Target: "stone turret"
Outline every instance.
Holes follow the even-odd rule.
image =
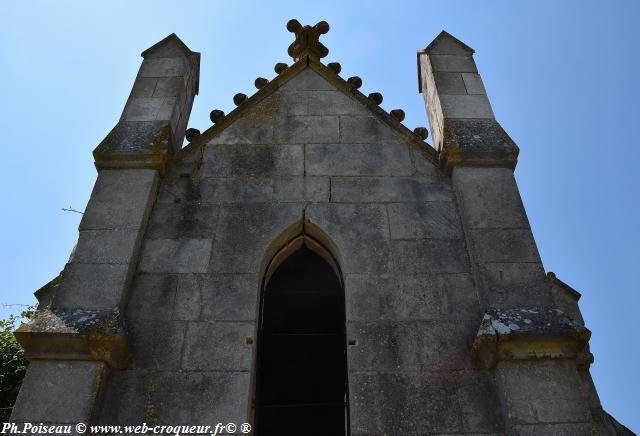
[[[142,53],[143,61],[119,122],[93,152],[97,168],[162,168],[166,162],[167,157],[173,155],[181,148],[193,101],[198,91],[200,54],[190,50],[175,34],[171,34]]]
[[[473,58],[474,50],[443,30],[435,40],[423,50],[418,52],[419,88],[427,106],[435,147],[440,152],[444,164],[448,167],[460,164],[482,166],[480,165],[515,167],[519,149],[496,120],[482,81]]]

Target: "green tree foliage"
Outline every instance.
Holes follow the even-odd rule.
[[[34,312],[31,309],[23,312],[20,316],[13,315],[6,319],[0,321],[0,421],[5,422],[9,420],[12,408],[15,402],[20,386],[25,374],[28,362],[25,358],[23,350],[14,337],[13,332],[17,327],[23,318],[31,318]]]

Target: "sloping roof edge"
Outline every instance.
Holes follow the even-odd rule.
[[[255,105],[272,94],[307,68],[310,68],[334,85],[338,90],[349,96],[368,109],[380,120],[393,129],[409,142],[420,148],[435,165],[439,165],[437,151],[429,144],[423,141],[414,133],[379,106],[374,103],[358,90],[353,88],[349,83],[320,62],[306,56],[296,62],[251,96],[243,103],[232,111],[220,122],[215,124],[203,132],[193,141],[179,151],[174,158],[174,162],[177,162],[222,132],[240,118]]]

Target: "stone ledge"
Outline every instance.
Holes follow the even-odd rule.
[[[450,172],[454,166],[483,166],[515,168],[519,151],[517,146],[497,121],[490,119],[444,119],[443,147],[440,157],[442,165]]]
[[[131,122],[120,121],[96,148],[93,153],[97,169],[146,168],[163,170],[171,153],[170,139],[173,134],[169,121]]]
[[[572,320],[560,310],[554,309],[532,308],[528,309],[491,309],[485,313],[473,345],[473,351],[476,357],[482,361],[487,368],[493,368],[498,361],[515,360],[558,359],[577,359],[582,351],[588,343],[591,334],[589,330]]]
[[[34,319],[27,324],[23,324],[15,331],[15,336],[24,349],[27,359],[103,361],[113,368],[122,368],[128,355],[126,331],[123,320],[118,310],[97,311],[76,309],[45,309],[39,311]]]

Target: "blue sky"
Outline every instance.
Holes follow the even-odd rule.
[[[173,31],[192,49],[202,53],[200,92],[194,106],[190,126],[205,130],[210,124],[208,113],[215,108],[231,111],[235,92],[254,93],[253,80],[258,76],[273,78],[275,62],[291,62],[285,52],[293,37],[284,27],[290,17],[308,25],[327,20],[332,30],[321,39],[331,52],[324,62],[341,61],[344,77],[361,76],[364,94],[377,91],[384,95],[384,109],[404,108],[407,127],[427,126],[425,109],[417,90],[416,51],[425,46],[444,28],[476,50],[476,59],[498,119],[522,150],[516,175],[545,267],[582,293],[581,306],[588,327],[593,331],[591,346],[596,358],[592,371],[605,408],[630,428],[640,432],[639,395],[640,328],[637,322],[640,305],[638,277],[640,236],[638,119],[639,81],[640,2],[546,1],[410,1],[362,2],[138,1],[80,2],[23,1],[4,2],[0,19],[0,89],[4,102],[0,107],[1,143],[5,166],[0,174],[3,206],[0,221],[1,304],[33,304],[32,292],[60,272],[77,238],[78,214],[60,211],[63,206],[84,209],[96,176],[91,152],[118,120],[141,61],[140,52]],[[0,317],[20,310],[19,306],[0,307]]]

